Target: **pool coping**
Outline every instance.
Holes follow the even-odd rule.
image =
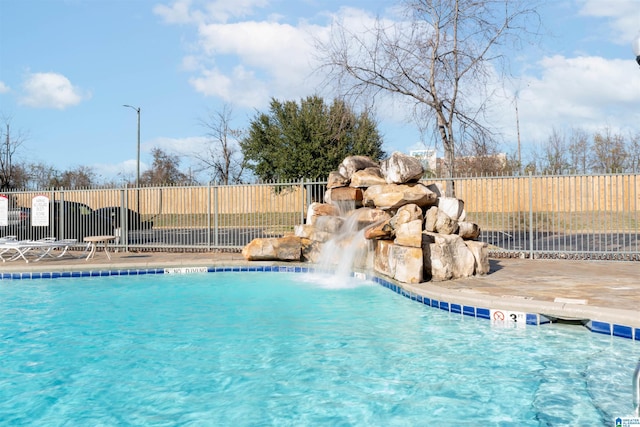
[[[424,282],[417,284],[401,283],[387,277],[372,273],[362,272],[353,272],[357,278],[371,280],[399,294],[424,305],[455,314],[485,319],[494,323],[515,326],[519,323],[529,325],[541,325],[563,321],[569,321],[580,324],[592,332],[636,341],[640,341],[640,315],[634,311],[589,305],[576,304],[569,301],[552,302],[529,298],[490,295],[481,293],[468,292],[463,289],[450,289],[433,282]],[[31,271],[17,271],[0,272],[0,280],[20,280],[143,275],[162,274],[182,274],[228,272],[256,272],[307,273],[322,272],[319,268],[302,263],[256,262],[229,261],[221,263],[214,263],[202,260],[198,263],[166,263],[158,265],[135,266],[129,265],[97,265],[57,267],[48,269],[42,264]]]

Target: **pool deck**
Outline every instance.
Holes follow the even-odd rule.
[[[573,320],[596,320],[640,329],[640,262],[507,259],[492,259],[489,275],[444,282],[427,282],[414,285],[401,284],[403,288],[418,295],[462,305],[480,306],[493,309],[542,314],[556,319]],[[283,265],[275,262],[247,263],[240,253],[213,253],[121,252],[111,253],[111,261],[100,250],[90,261],[81,256],[50,259],[27,263],[21,260],[0,263],[0,273],[52,272],[98,270],[121,270],[178,267],[203,267],[253,265]]]

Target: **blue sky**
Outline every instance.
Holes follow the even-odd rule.
[[[150,165],[153,146],[183,156],[182,165],[188,167],[191,153],[202,149],[205,132],[201,122],[210,112],[220,111],[225,102],[233,107],[233,127],[244,128],[257,111],[265,111],[272,96],[281,100],[297,99],[318,93],[329,99],[334,95],[320,85],[321,77],[316,75],[311,37],[326,35],[333,18],[343,16],[357,17],[362,21],[386,15],[393,2],[369,0],[45,0],[0,0],[0,116],[10,119],[12,134],[25,136],[17,156],[22,161],[47,163],[60,170],[81,166],[92,167],[101,178],[134,178],[136,162],[136,112],[121,105],[128,104],[141,108],[142,171]],[[621,132],[640,133],[640,69],[634,61],[631,44],[640,31],[640,0],[553,0],[539,10],[543,24],[541,41],[528,44],[510,56],[513,78],[508,84],[503,103],[495,105],[493,123],[504,138],[503,151],[514,152],[516,130],[513,98],[517,92],[523,152],[547,138],[553,128],[581,127],[589,131],[606,127]],[[404,117],[402,106],[377,110],[386,152],[431,146]]]

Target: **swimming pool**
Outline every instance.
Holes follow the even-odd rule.
[[[0,284],[0,425],[354,425],[520,425],[613,425],[613,418],[632,414],[631,377],[640,353],[640,347],[633,341],[594,334],[576,326],[550,325],[520,329],[492,327],[489,321],[449,313],[421,305],[375,284],[355,280],[344,284],[309,274],[255,273],[219,273],[175,276],[162,275],[7,281]]]

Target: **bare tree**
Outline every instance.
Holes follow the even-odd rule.
[[[53,180],[56,187],[62,187],[72,189],[88,188],[97,184],[95,172],[86,166],[78,166],[74,168],[63,172],[58,177]]]
[[[487,175],[507,172],[508,163],[506,154],[499,153],[496,142],[492,139],[484,137],[480,134],[477,138],[473,138],[461,144],[458,151],[458,155],[455,161],[455,167],[456,175],[462,176]]]
[[[421,129],[434,129],[445,153],[445,166],[448,178],[454,177],[454,164],[457,139],[469,134],[476,137],[492,135],[482,120],[490,94],[489,83],[493,79],[494,64],[505,59],[500,50],[508,42],[518,43],[526,35],[533,22],[537,25],[536,1],[522,0],[404,0],[401,4],[405,20],[392,22],[377,19],[373,28],[355,31],[348,24],[337,22],[330,41],[319,46],[322,57],[322,69],[328,69],[328,77],[339,88],[346,88],[346,95],[357,96],[374,95],[383,92],[413,103],[413,117]],[[452,179],[447,184],[447,196],[456,195]]]
[[[589,136],[585,130],[578,128],[576,129],[572,129],[569,139],[568,151],[569,159],[568,158],[570,168],[572,173],[577,173],[586,174],[589,168],[589,150],[590,152]]]
[[[554,175],[559,175],[565,172],[569,165],[567,158],[568,147],[564,133],[553,127],[552,132],[543,148],[543,154],[541,167],[543,173]]]
[[[46,189],[55,186],[55,181],[59,174],[59,173],[53,166],[40,162],[38,163],[32,163],[28,164],[27,168],[29,172],[27,180],[28,184],[24,188],[37,189]]]
[[[174,185],[192,184],[190,177],[179,170],[180,160],[178,156],[169,154],[165,152],[161,149],[156,147],[152,149],[151,153],[153,157],[153,163],[151,168],[143,172],[140,179],[141,185],[161,185],[165,184]]]
[[[1,120],[2,122],[2,127],[0,130],[0,189],[6,190],[10,189],[14,189],[24,185],[24,169],[15,163],[16,153],[25,141],[27,137],[20,132],[17,132],[11,129],[11,119],[3,116]]]
[[[628,156],[627,163],[628,171],[634,173],[640,172],[640,132],[629,135],[629,139],[627,145],[627,152]]]
[[[209,112],[208,117],[200,121],[202,126],[207,130],[206,135],[208,139],[206,148],[204,152],[195,154],[195,157],[202,166],[202,171],[208,171],[213,181],[225,184],[236,183],[240,182],[245,166],[244,159],[238,142],[242,136],[242,131],[231,128],[232,110],[230,104],[225,104],[221,111],[213,112]]]
[[[595,170],[607,173],[619,173],[623,171],[627,162],[627,154],[624,137],[616,133],[612,133],[611,129],[607,127],[603,132],[596,132],[593,137],[592,162]]]

